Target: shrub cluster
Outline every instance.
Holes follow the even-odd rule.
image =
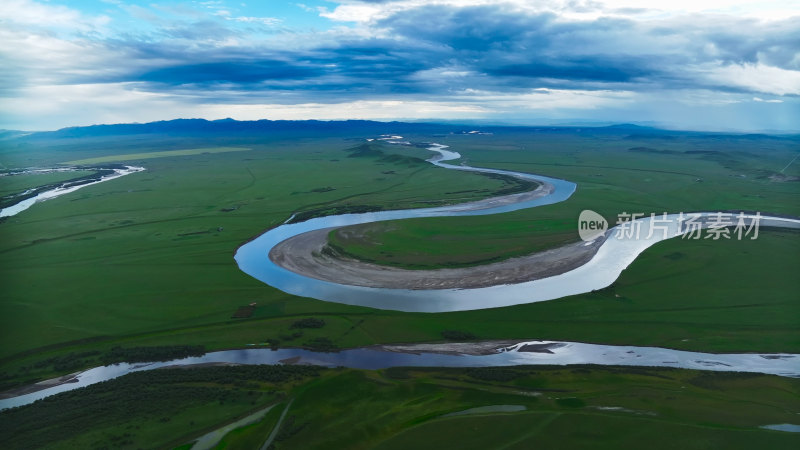
[[[323,319],[313,318],[304,318],[293,323],[290,328],[294,329],[301,328],[320,328],[324,327],[326,323]]]

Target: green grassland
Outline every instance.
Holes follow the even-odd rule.
[[[66,165],[83,165],[98,164],[110,162],[133,161],[139,161],[148,159],[181,156],[201,155],[206,154],[249,151],[249,148],[227,147],[211,147],[207,148],[201,148],[150,152],[115,155],[106,156],[82,159],[65,162]]]
[[[278,423],[281,415],[284,410],[286,405],[279,403],[272,408],[262,419],[255,423],[233,430],[225,435],[215,448],[219,450],[245,450],[258,449],[262,445]]]
[[[8,449],[44,446],[48,448],[169,448],[183,445],[210,431],[272,404],[278,403],[262,421],[229,432],[217,448],[256,448],[268,438],[288,400],[293,400],[273,442],[274,448],[379,448],[384,449],[417,448],[640,448],[643,444],[655,448],[795,448],[800,442],[798,434],[759,429],[763,425],[795,422],[800,380],[755,374],[706,372],[685,370],[583,366],[458,369],[395,368],[379,371],[340,369],[319,370],[309,367],[246,366],[164,370],[138,373],[72,392],[57,395],[46,401],[0,413],[0,437]],[[518,412],[482,412],[451,417],[447,414],[494,405],[518,405],[526,409]]]
[[[414,219],[359,225],[330,233],[329,242],[340,254],[375,263],[412,269],[424,269],[478,265],[523,255],[577,241],[576,224],[579,211],[590,209],[601,213],[613,225],[621,213],[652,213],[711,210],[747,210],[800,216],[800,183],[780,181],[780,175],[800,177],[800,165],[791,165],[782,175],[778,172],[796,155],[795,142],[776,139],[692,137],[642,140],[583,137],[536,139],[529,136],[449,136],[440,140],[462,153],[465,162],[476,166],[509,169],[567,179],[578,183],[578,190],[568,202],[495,216],[454,217]]]
[[[231,256],[242,243],[298,213],[321,214],[355,208],[396,209],[475,200],[508,188],[508,181],[437,168],[416,159],[430,155],[424,149],[383,145],[378,154],[356,156],[348,151],[361,142],[337,137],[293,138],[282,139],[208,138],[45,141],[33,149],[18,145],[0,149],[0,162],[17,167],[123,154],[230,146],[248,147],[251,151],[162,157],[145,160],[146,171],[89,187],[32,208],[0,224],[0,270],[3,293],[0,320],[0,372],[5,387],[65,373],[50,361],[88,352],[106,352],[118,346],[202,345],[211,350],[258,344],[314,347],[322,337],[340,348],[380,343],[440,340],[442,330],[465,330],[481,338],[556,339],[615,344],[652,345],[702,351],[800,351],[797,333],[800,243],[795,233],[764,231],[757,241],[667,241],[645,252],[610,289],[555,301],[488,310],[438,314],[402,313],[336,304],[291,296],[254,280],[238,270]],[[417,236],[432,237],[424,244],[408,243],[409,252],[441,254],[447,246],[462,265],[546,246],[567,236],[581,209],[590,208],[610,218],[623,211],[647,212],[740,209],[799,215],[799,184],[768,179],[796,154],[795,140],[680,136],[640,138],[509,132],[492,136],[410,136],[412,140],[437,140],[462,153],[470,164],[542,173],[578,182],[578,190],[570,201],[526,211],[483,217],[394,221],[384,234],[396,233],[395,248]],[[326,327],[297,333],[290,327],[296,319],[313,316],[325,318]],[[251,319],[230,319],[238,307],[255,301],[258,305]],[[628,151],[639,146],[679,154]],[[796,176],[800,168],[791,165],[785,174]]]
[[[71,172],[59,172],[36,174],[26,174],[6,176],[0,177],[0,197],[20,193],[32,188],[55,183],[71,180],[92,174],[92,171],[73,171]]]
[[[4,222],[0,243],[3,302],[1,355],[5,357],[28,350],[99,337],[128,340],[137,335],[161,334],[167,342],[172,331],[227,323],[238,306],[259,301],[259,317],[308,312],[361,310],[297,299],[255,281],[238,270],[231,256],[243,242],[284,221],[297,211],[365,205],[389,209],[416,207],[483,198],[508,185],[502,180],[438,169],[418,159],[401,158],[397,161],[368,157],[349,157],[350,141],[320,139],[288,145],[265,145],[246,153],[222,153],[150,159],[146,171],[87,188],[35,207]],[[68,344],[63,351],[84,351]],[[57,151],[52,151],[44,157],[53,158]],[[458,190],[457,198],[446,194]],[[47,350],[41,356],[53,357]]]
[[[517,220],[513,221],[467,220],[468,226],[462,229],[453,221],[434,219],[429,220],[410,220],[377,222],[335,229],[329,233],[328,246],[341,256],[379,264],[410,269],[430,269],[477,266],[568,244],[579,239],[575,230],[575,220],[553,217],[545,217],[530,221]]]
[[[248,366],[232,368],[210,367],[190,370],[178,369],[135,373],[125,377],[63,394],[28,406],[0,412],[0,433],[5,448],[159,448],[176,446],[193,441],[203,435],[283,400],[293,387],[319,375],[319,369],[313,367]],[[269,415],[261,421],[273,418]]]

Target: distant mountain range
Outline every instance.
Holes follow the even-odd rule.
[[[329,121],[307,120],[298,121],[290,120],[273,120],[239,121],[232,119],[210,120],[200,119],[175,119],[175,120],[140,123],[98,125],[64,128],[56,131],[26,132],[7,130],[0,130],[0,140],[25,137],[29,139],[76,138],[127,135],[168,135],[172,136],[193,135],[255,135],[269,133],[352,135],[417,133],[434,134],[458,134],[476,130],[487,132],[518,131],[557,133],[616,134],[628,134],[638,136],[691,135],[709,135],[720,136],[725,135],[750,136],[754,138],[768,136],[763,134],[747,134],[665,130],[653,127],[633,124],[620,124],[597,126],[586,125],[542,126],[489,125],[469,124],[420,122],[383,122],[363,120]]]
[[[444,128],[450,129],[452,126],[422,123],[383,122],[359,120],[337,121],[328,121],[306,120],[301,121],[277,120],[240,121],[228,119],[210,121],[203,119],[177,119],[173,120],[144,123],[97,125],[65,128],[55,131],[33,133],[33,136],[55,138],[147,134],[186,135],[207,134],[260,134],[266,132],[286,132],[329,133],[336,134],[356,131],[370,133],[396,133],[406,131],[436,132]]]

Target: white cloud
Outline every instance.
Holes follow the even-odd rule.
[[[145,122],[183,117],[199,117],[211,120],[229,117],[239,120],[280,119],[292,120],[315,119],[325,120],[352,119],[391,120],[404,119],[475,119],[488,118],[495,114],[516,113],[523,115],[532,111],[587,110],[621,105],[631,100],[635,94],[627,92],[536,89],[522,95],[472,90],[462,92],[455,96],[432,99],[392,99],[358,100],[328,103],[300,102],[293,104],[277,104],[242,93],[249,103],[210,103],[189,95],[162,94],[144,91],[142,83],[106,83],[108,84],[42,85],[25,88],[17,96],[3,100],[7,111],[15,111],[14,116],[0,118],[6,127],[30,129],[30,123],[36,123],[39,130],[100,123]]]
[[[658,0],[600,0],[608,8],[622,9],[629,8],[641,8],[659,11],[663,14],[694,14],[698,13],[713,14],[725,14],[737,16],[771,20],[781,20],[800,14],[796,0],[672,0],[668,1]]]
[[[575,90],[539,88],[523,93],[496,92],[468,89],[456,97],[463,102],[471,102],[475,104],[485,104],[492,110],[496,112],[519,112],[539,110],[549,111],[564,110],[591,110],[606,107],[618,107],[633,101],[637,97],[637,93],[626,91],[596,90]]]
[[[54,129],[71,126],[138,121],[150,121],[176,118],[174,114],[187,109],[174,100],[162,95],[138,91],[132,83],[115,84],[53,85],[39,85],[23,89],[16,96],[3,99],[4,108],[0,112],[0,121],[7,127],[42,130]]]
[[[287,105],[277,104],[242,104],[224,105],[214,104],[198,105],[197,108],[211,118],[221,118],[230,117],[242,120],[275,119],[298,120],[312,119],[329,120],[362,119],[380,120],[454,118],[472,118],[483,117],[487,112],[484,107],[476,105],[467,105],[449,101],[381,100],[360,100],[328,104],[324,103],[303,103]]]
[[[54,5],[42,3],[31,0],[3,0],[0,9],[0,24],[9,24],[33,27],[47,27],[51,29],[83,32],[95,30],[108,24],[111,19],[105,15],[95,16],[86,16],[76,10],[60,5]]]
[[[295,120],[314,119],[326,120],[349,119],[371,119],[378,120],[403,119],[482,118],[488,111],[479,105],[466,104],[456,101],[398,100],[363,100],[332,103],[320,103],[308,102],[292,104],[258,103],[206,103],[199,99],[179,95],[155,93],[144,91],[141,83],[109,83],[103,84],[60,85],[43,85],[26,88],[13,97],[4,99],[4,108],[0,113],[0,121],[4,127],[29,130],[46,130],[66,127],[105,123],[146,122],[179,118],[204,118],[212,120],[230,117],[239,120],[280,119]]]
[[[669,17],[693,14],[720,14],[769,20],[780,20],[800,15],[796,0],[612,0],[446,0],[398,0],[379,3],[363,3],[357,0],[337,0],[341,4],[333,9],[320,8],[320,16],[336,21],[364,23],[384,18],[396,13],[415,8],[436,5],[445,5],[455,7],[484,6],[494,6],[508,10],[516,10],[532,13],[553,12],[563,18],[589,20],[604,16],[635,17],[640,19]]]
[[[382,15],[383,8],[379,6],[367,5],[341,5],[331,10],[326,7],[318,7],[319,16],[336,21],[347,22],[367,22],[376,18]]]
[[[758,63],[759,64],[733,64],[725,66],[711,67],[699,70],[709,80],[726,86],[737,87],[768,94],[781,95],[800,95],[800,71],[783,69]]]
[[[763,99],[759,97],[753,97],[753,101],[757,102],[770,103],[783,103],[783,100],[775,99]]]
[[[140,70],[165,64],[163,60],[149,59],[137,59],[126,50],[107,45],[100,41],[82,38],[78,39],[65,39],[44,31],[28,31],[15,28],[0,28],[0,60],[4,66],[5,77],[17,77],[14,81],[0,86],[3,90],[2,95],[6,92],[33,86],[40,86],[75,83],[80,79],[105,80],[126,76],[134,66]]]
[[[281,19],[270,17],[257,17],[241,16],[236,17],[227,17],[227,19],[239,22],[250,23],[258,23],[271,26],[277,25],[281,23]]]
[[[103,123],[143,122],[181,118],[203,118],[211,120],[231,117],[238,120],[279,119],[315,119],[326,120],[349,119],[393,120],[414,119],[482,119],[509,120],[519,123],[536,123],[536,117],[614,121],[633,121],[652,120],[682,128],[699,129],[796,129],[796,122],[788,112],[799,103],[788,98],[783,104],[768,104],[755,100],[764,110],[749,102],[752,96],[730,93],[723,96],[727,101],[721,102],[718,94],[712,91],[665,91],[654,93],[641,93],[622,91],[581,91],[546,89],[535,89],[520,95],[471,89],[448,97],[426,98],[395,98],[360,100],[325,103],[301,100],[291,104],[278,104],[269,98],[259,98],[251,93],[241,92],[232,103],[218,103],[195,97],[190,94],[161,94],[144,91],[141,82],[73,85],[44,85],[24,88],[15,97],[3,99],[4,108],[0,112],[0,122],[5,129],[42,130]],[[682,99],[695,99],[685,103]]]
[[[712,17],[708,11],[744,17],[759,17],[752,1],[643,2],[630,0],[578,1],[401,0],[387,3],[344,2],[320,14],[343,24],[323,32],[283,33],[249,24],[279,25],[277,18],[238,16],[223,8],[221,2],[207,2],[193,12],[174,6],[127,9],[150,22],[141,28],[113,29],[104,16],[90,16],[69,8],[31,0],[0,0],[0,92],[4,127],[49,128],[96,123],[146,121],[184,117],[255,119],[351,119],[464,119],[537,116],[564,117],[576,113],[600,117],[612,110],[637,110],[642,121],[672,114],[682,120],[690,108],[746,108],[782,112],[796,121],[800,76],[800,54],[790,47],[790,35],[798,29],[794,21],[763,25],[751,20]],[[554,38],[546,44],[554,59],[585,58],[611,62],[611,68],[634,75],[622,81],[521,78],[490,74],[494,64],[524,64],[535,59],[536,52],[475,51],[467,56],[486,59],[486,64],[473,64],[461,53],[450,53],[434,32],[427,41],[375,26],[374,20],[436,3],[456,6],[493,5],[505,13],[518,10],[521,15],[553,10],[561,22],[610,14],[635,18],[628,29],[580,20],[566,25],[571,39]],[[294,78],[267,80],[262,84],[236,83],[224,78],[210,85],[141,83],[144,73],[161,68],[211,61],[250,61],[257,67],[259,54],[268,60],[276,51],[294,55],[311,69],[329,68]],[[376,60],[418,70],[384,75],[369,66],[367,50],[375,46]],[[663,62],[637,72],[636,59]],[[754,39],[725,39],[730,28]],[[763,2],[766,11],[778,11],[786,2]],[[197,11],[209,28],[196,27]],[[751,57],[759,63],[730,64],[725,61],[744,61]],[[659,10],[623,10],[635,5]],[[631,57],[631,63],[614,61],[620,56]],[[704,11],[696,17],[686,16],[687,11]],[[522,90],[523,86],[560,88]],[[706,34],[723,37],[712,43]],[[384,89],[395,82],[398,90]]]

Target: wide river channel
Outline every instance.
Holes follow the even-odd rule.
[[[435,351],[438,345],[419,345],[377,346],[351,349],[334,352],[317,352],[294,348],[280,349],[256,348],[211,352],[199,357],[191,357],[165,362],[139,363],[125,363],[93,368],[75,375],[70,381],[27,394],[0,400],[0,409],[25,405],[54,394],[87,386],[134,372],[171,367],[210,364],[243,364],[247,365],[288,363],[364,369],[381,369],[391,367],[483,367],[494,366],[583,364],[685,368],[718,371],[736,371],[761,373],[800,378],[800,356],[792,354],[713,354],[648,347],[599,345],[573,342],[529,341],[497,346],[494,353],[474,355],[451,350],[445,353]]]

